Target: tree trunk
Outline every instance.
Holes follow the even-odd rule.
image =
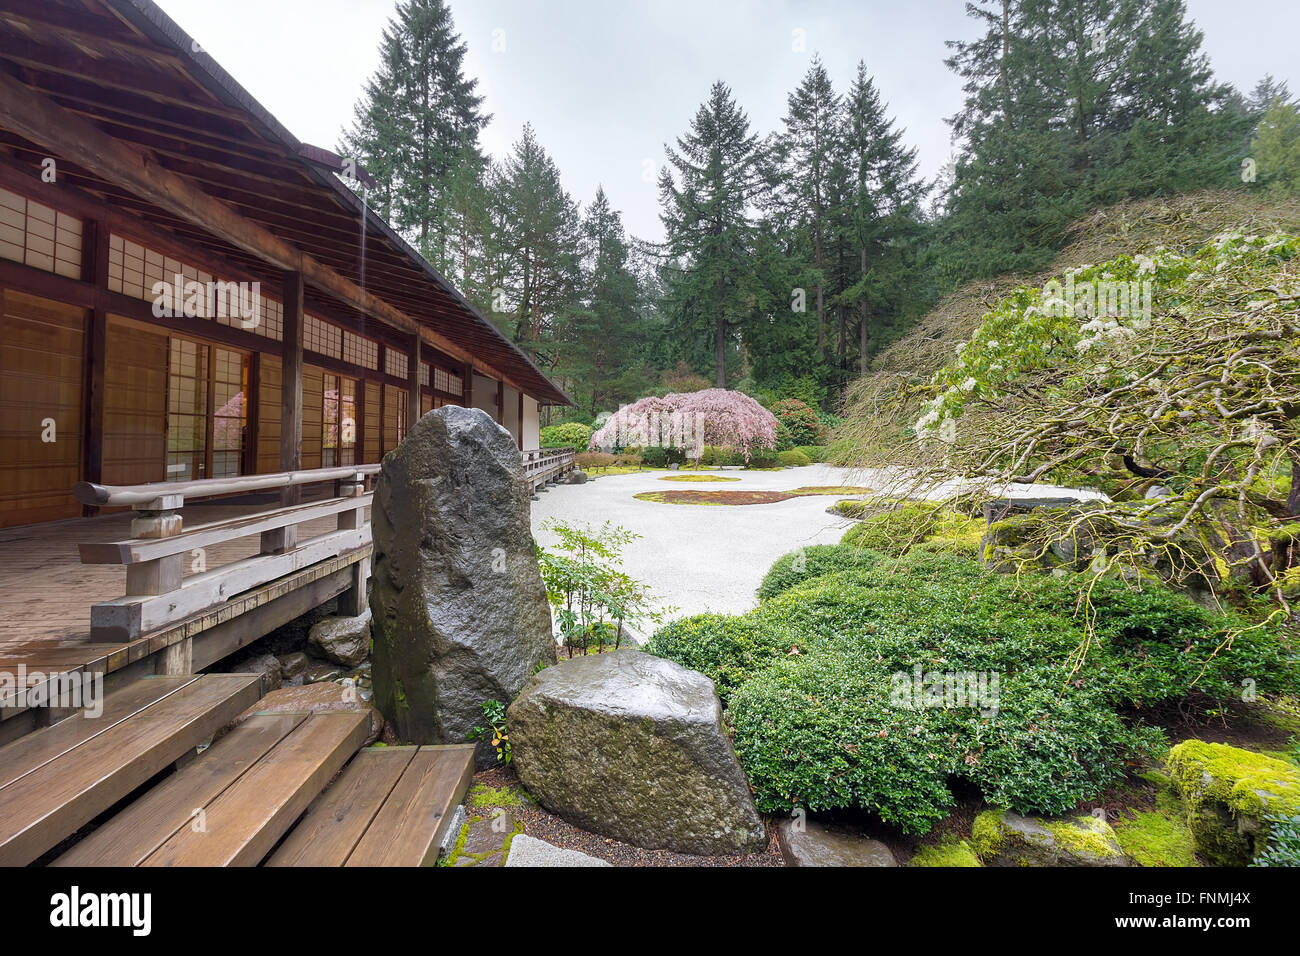
[[[716,387],[720,389],[726,389],[725,358],[725,339],[726,325],[725,318],[720,314],[717,320],[715,351],[716,373]]]
[[[859,332],[860,340],[859,344],[860,350],[860,371],[863,375],[867,372],[868,360],[869,330],[869,308],[867,294],[864,286],[860,307],[860,327]],[[867,254],[864,247],[861,251],[861,273],[864,278],[867,274]]]

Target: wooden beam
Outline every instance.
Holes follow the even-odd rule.
[[[0,121],[14,132],[57,152],[105,180],[123,185],[166,211],[203,228],[282,270],[301,274],[302,280],[371,316],[410,333],[420,334],[451,356],[472,365],[474,360],[468,351],[418,322],[261,226],[241,216],[225,204],[161,165],[157,159],[115,138],[11,76],[0,71]]]
[[[282,381],[281,388],[281,446],[280,463],[281,471],[299,471],[302,465],[303,320],[303,275],[299,272],[285,272],[283,283]],[[287,486],[281,492],[281,504],[287,506],[300,502],[300,488]],[[282,533],[285,540],[276,542],[277,548],[291,549],[295,542],[289,539],[295,529],[287,528]]]
[[[411,337],[411,342],[408,354],[408,378],[407,387],[408,401],[407,428],[408,434],[422,415],[420,374],[421,368],[421,336],[417,334]]]

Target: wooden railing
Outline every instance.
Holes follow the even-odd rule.
[[[570,447],[560,449],[535,449],[522,451],[521,456],[525,476],[529,483],[529,492],[533,492],[543,485],[556,481],[576,468],[576,451]]]
[[[326,560],[362,554],[352,565],[352,584],[341,599],[343,613],[360,614],[364,607],[372,533],[364,512],[374,497],[365,487],[380,465],[364,465],[250,476],[128,486],[108,486],[85,482],[76,484],[73,495],[84,504],[108,507],[129,506],[135,511],[129,540],[101,543],[80,544],[81,563],[126,566],[126,594],[123,598],[91,605],[91,640],[126,642],[210,614],[232,597]],[[309,486],[333,482],[332,496],[295,504],[280,504],[230,518],[186,527],[182,513],[187,499],[220,497]],[[195,574],[183,575],[186,557],[205,555],[208,548],[255,535],[261,539],[258,554],[209,570],[205,563]],[[296,537],[299,524],[337,515],[336,529],[301,541]]]
[[[351,559],[352,578],[340,600],[340,614],[360,614],[364,609],[372,540],[365,510],[374,499],[366,484],[381,468],[376,464],[173,483],[113,486],[82,482],[74,487],[74,495],[82,504],[105,507],[131,507],[135,513],[128,540],[79,544],[81,563],[126,567],[125,596],[91,606],[91,636],[93,641],[129,642],[183,625],[187,633],[203,631],[205,615],[214,623],[219,609],[234,597],[320,563],[338,559]],[[234,517],[187,526],[183,514],[187,502],[294,488],[333,482],[332,495],[304,502],[251,509]],[[521,452],[521,462],[530,493],[566,475],[576,467],[573,449],[538,449]],[[184,563],[216,546],[258,535],[258,553],[213,568],[202,565],[186,576]],[[176,660],[166,660],[160,670],[169,673],[188,672],[189,638],[166,650]],[[298,525],[336,515],[335,529],[299,541]]]

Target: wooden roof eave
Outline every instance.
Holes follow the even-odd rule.
[[[435,346],[490,375],[504,377],[514,388],[533,395],[545,404],[575,404],[531,360],[472,305],[461,293],[335,175],[323,168],[320,153],[332,158],[328,151],[302,143],[244,89],[230,75],[151,0],[109,0],[113,9],[156,42],[166,45],[192,69],[186,71],[222,102],[251,116],[264,137],[278,142],[309,177],[332,192],[335,199],[360,217],[364,215],[368,234],[373,231],[406,255],[410,263],[436,285],[478,327],[476,339],[486,334],[485,346],[508,360],[507,364],[520,364],[525,378],[537,381],[522,383],[519,376],[506,374],[499,366],[476,362],[474,356],[404,312],[392,309],[400,319],[369,310],[343,296],[341,300],[407,332],[411,323],[429,333]],[[360,289],[340,274],[339,280]]]

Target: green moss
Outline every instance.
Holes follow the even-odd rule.
[[[1189,739],[1171,749],[1166,765],[1189,805],[1213,799],[1223,802],[1235,815],[1259,816],[1265,813],[1292,815],[1300,812],[1300,772],[1291,764],[1262,754],[1225,745]]]
[[[451,851],[449,852],[438,861],[438,865],[449,867],[454,866],[464,848],[466,842],[468,838],[470,830],[469,821],[462,825],[456,841]]]
[[[1183,818],[1160,811],[1139,811],[1131,818],[1117,822],[1114,831],[1120,846],[1138,865],[1145,867],[1193,867],[1198,865],[1192,833]]]
[[[976,856],[981,860],[988,860],[996,857],[1003,847],[1006,838],[1001,823],[1001,810],[989,810],[978,815],[973,824],[970,844]]]
[[[1112,843],[1113,832],[1109,825],[1098,817],[1083,815],[1068,820],[1052,821],[1043,821],[1044,826],[1061,847],[1080,857],[1101,859],[1118,857],[1124,854]]]
[[[978,867],[982,865],[968,842],[950,837],[937,844],[922,846],[908,865],[916,867]]]
[[[469,791],[466,798],[466,802],[469,807],[476,809],[495,807],[510,808],[524,806],[524,801],[516,791],[510,787],[494,788],[480,783],[474,785]]]
[[[1261,754],[1226,745],[1188,739],[1171,749],[1166,764],[1187,806],[1187,822],[1199,851],[1211,864],[1223,866],[1245,865],[1267,843],[1267,816],[1281,817],[1300,813],[1300,771],[1292,764]]]

